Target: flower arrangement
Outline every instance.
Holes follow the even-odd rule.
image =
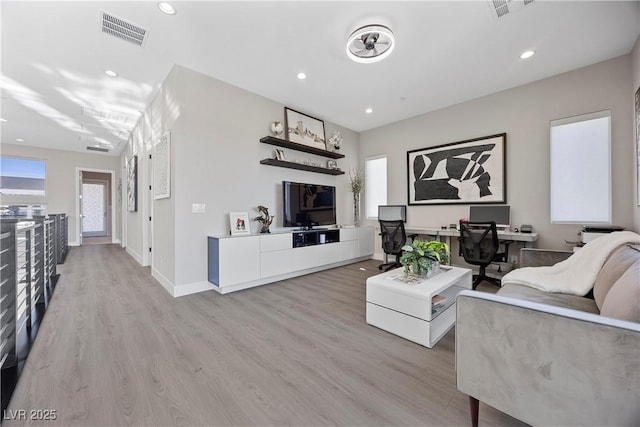
[[[333,147],[336,151],[340,149],[341,144],[343,140],[341,136],[340,131],[334,131],[332,136],[327,140],[327,143]]]
[[[364,186],[364,171],[357,167],[349,171],[350,185],[350,190],[354,195],[361,193]]]
[[[360,193],[364,187],[364,183],[365,175],[363,170],[357,167],[350,170],[349,174],[350,182],[350,190],[353,194],[353,204],[354,226],[359,227],[360,225]]]
[[[411,245],[406,245],[401,248],[403,252],[400,258],[400,262],[404,267],[405,274],[408,274],[410,270],[415,274],[421,276],[426,276],[434,267],[440,263],[448,263],[450,259],[449,247],[446,243],[437,241],[426,241],[415,239]]]

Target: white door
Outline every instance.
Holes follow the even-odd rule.
[[[82,184],[82,202],[81,206],[82,218],[82,237],[88,237],[107,236],[107,226],[106,222],[107,216],[107,203],[106,199],[107,193],[106,183],[100,182],[84,181]]]

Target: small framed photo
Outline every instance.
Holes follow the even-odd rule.
[[[248,214],[247,212],[230,212],[230,230],[232,236],[241,235],[250,235],[250,226]]]
[[[285,159],[285,154],[283,150],[281,149],[276,149],[275,151],[276,159],[284,161]]]
[[[327,163],[327,168],[332,169],[336,169],[338,168],[336,160],[328,160]]]
[[[285,130],[286,140],[318,149],[326,150],[326,144],[324,124],[322,120],[315,118],[294,110],[285,107]]]

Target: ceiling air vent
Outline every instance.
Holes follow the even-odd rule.
[[[104,152],[108,152],[110,151],[106,148],[90,146],[87,146],[86,149],[92,151]]]
[[[121,39],[142,47],[146,40],[145,36],[147,35],[148,30],[119,18],[104,11],[100,11],[100,21],[101,31],[104,33]]]
[[[500,18],[517,11],[530,4],[536,0],[490,0],[488,3],[490,7],[493,18]]]

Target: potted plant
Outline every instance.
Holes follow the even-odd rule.
[[[405,275],[411,271],[414,275],[427,277],[439,268],[440,263],[448,263],[450,259],[449,247],[446,243],[438,241],[427,241],[415,239],[411,245],[406,245],[401,248],[403,252],[400,258],[400,262],[404,267]]]

